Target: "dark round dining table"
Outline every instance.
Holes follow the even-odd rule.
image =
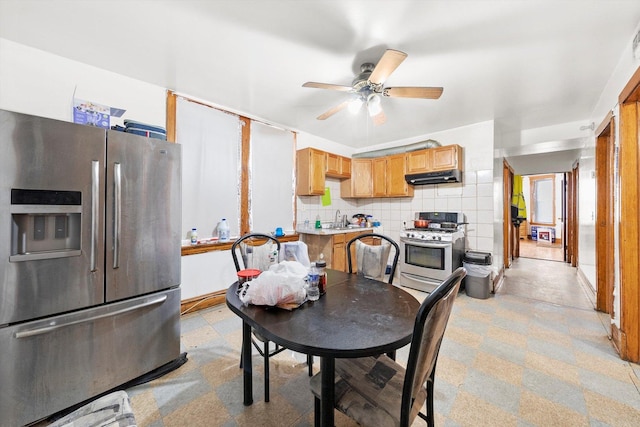
[[[291,350],[320,357],[321,385],[321,421],[323,426],[333,426],[335,397],[334,383],[335,369],[335,358],[357,358],[392,352],[410,343],[417,311],[420,304],[412,295],[399,287],[380,281],[366,278],[360,275],[327,269],[327,292],[316,301],[308,301],[294,310],[242,304],[237,294],[238,282],[229,287],[226,294],[227,306],[243,320],[242,360],[250,362],[243,363],[244,405],[252,404],[251,328],[269,340]]]

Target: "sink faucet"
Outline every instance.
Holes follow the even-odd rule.
[[[340,212],[339,208],[336,212],[334,220],[334,225],[335,227],[339,227],[343,225],[339,223]]]

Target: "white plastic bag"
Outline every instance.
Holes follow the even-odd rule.
[[[297,261],[283,261],[270,267],[269,270],[263,272],[256,278],[251,281],[245,282],[239,295],[241,301],[245,304],[276,306],[288,309],[295,308],[304,302],[306,298],[305,282],[308,272],[307,268]]]

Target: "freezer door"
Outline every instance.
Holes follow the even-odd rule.
[[[181,208],[181,145],[160,140],[113,131],[107,131],[107,166],[106,289],[106,301],[114,301],[178,286],[180,282]]]
[[[178,358],[180,353],[180,288],[53,317],[0,328],[0,361],[0,382],[2,389],[0,396],[0,426],[22,426],[53,414],[119,386]]]
[[[105,130],[0,110],[0,326],[104,303],[104,192]]]

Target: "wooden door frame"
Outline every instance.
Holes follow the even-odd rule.
[[[513,193],[513,182],[514,172],[512,168],[504,158],[503,161],[503,262],[504,268],[509,268],[511,264],[513,254],[515,249],[513,241],[514,243],[515,228],[511,220],[511,204]],[[519,244],[519,237],[517,244]]]
[[[596,251],[596,309],[614,316],[613,300],[615,268],[614,227],[614,159],[615,137],[615,119],[610,112],[597,129],[595,133],[596,139],[595,168],[596,176],[596,227],[595,231]]]
[[[638,255],[640,248],[640,173],[638,169],[640,165],[640,66],[635,72],[619,96],[618,101],[620,108],[620,135],[618,160],[619,164],[620,200],[619,246],[620,296],[620,321],[619,330],[612,324],[612,333],[614,342],[619,349],[621,358],[636,363],[640,362],[640,267],[638,261]]]
[[[567,235],[566,261],[570,263],[572,267],[577,267],[578,263],[578,223],[579,201],[578,197],[579,183],[579,163],[576,162],[571,172],[568,173],[568,194],[567,200],[568,210],[567,223],[568,237]]]

